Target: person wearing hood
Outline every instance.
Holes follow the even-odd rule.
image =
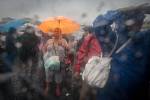
[[[83,28],[83,29],[85,33],[86,34],[87,34],[84,38],[81,44],[81,45],[78,50],[77,53],[74,69],[74,75],[75,79],[79,80],[80,78],[80,73],[82,73],[84,68],[85,68],[85,66],[89,59],[93,57],[94,56],[100,56],[101,54],[101,46],[98,41],[96,37],[93,33],[93,29],[92,26],[87,26]],[[95,100],[95,94],[92,92],[95,91],[94,88],[90,87],[84,80],[82,83],[82,86],[80,94],[80,99],[78,100],[85,100],[86,98],[90,98],[90,100]],[[86,96],[89,94],[91,96]]]
[[[103,88],[99,89],[98,90],[97,100],[148,100],[149,75],[150,63],[149,64],[150,54],[150,34],[149,36],[150,30],[144,31],[140,31],[142,27],[145,16],[145,14],[149,14],[149,10],[150,6],[149,7],[147,3],[143,5],[137,6],[129,8],[115,10],[113,11],[108,11],[105,15],[101,15],[97,17],[93,24],[95,28],[95,33],[99,40],[102,46],[102,51],[104,55],[104,56],[108,56],[111,50],[114,46],[116,38],[115,34],[118,34],[118,40],[116,48],[116,51],[112,53],[112,58],[111,67],[108,80],[106,84]],[[107,45],[107,41],[109,38],[109,43],[112,43],[112,45]],[[113,23],[115,23],[115,28],[113,27],[112,29]],[[124,46],[125,47],[121,48],[120,47]]]

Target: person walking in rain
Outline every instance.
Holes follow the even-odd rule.
[[[97,17],[93,24],[95,28],[95,33],[99,40],[102,45],[102,49],[104,56],[107,56],[114,43],[117,38],[114,33],[118,34],[118,40],[116,50],[112,55],[112,58],[111,67],[108,80],[106,84],[103,88],[99,89],[98,90],[97,100],[149,100],[148,98],[149,76],[149,71],[150,65],[149,61],[150,57],[150,30],[144,31],[140,31],[142,27],[145,16],[145,14],[150,14],[150,7],[149,3],[144,5],[129,7],[128,7],[124,9],[120,9],[113,11],[108,11],[105,15],[101,15]],[[114,22],[116,26],[114,32],[111,27],[111,26]],[[107,45],[108,43],[112,43],[112,45]],[[108,41],[105,40],[110,40]]]
[[[35,32],[33,28],[34,27],[28,26],[25,29],[25,33],[19,36],[18,35],[16,42],[17,40],[16,46],[18,47],[17,51],[18,50],[17,54],[18,54],[16,62],[16,65],[14,69],[17,73],[13,78],[14,88],[16,89],[15,93],[18,100],[23,99],[28,99],[30,100],[36,97],[30,95],[31,91],[33,88],[33,86],[37,85],[37,80],[36,69],[38,68],[39,54],[39,50],[38,45],[40,42],[39,37],[35,35]],[[33,90],[32,93],[33,95]],[[35,87],[34,88],[35,90]]]
[[[15,45],[16,41],[16,35],[17,33],[15,28],[12,27],[10,28],[8,33],[6,33],[6,51],[7,55],[6,56],[7,64],[9,64],[9,67],[12,67],[10,68],[11,70],[14,63],[17,53],[17,49]]]
[[[79,48],[78,52],[77,50],[77,55],[76,62],[74,67],[75,71],[74,76],[76,79],[80,79],[80,74],[83,70],[81,69],[84,69],[85,65],[91,57],[96,56],[100,56],[101,54],[101,47],[97,39],[93,33],[92,34],[93,29],[92,31],[92,26],[87,26],[83,28],[83,29],[87,35],[85,36],[81,45]],[[84,80],[82,83],[82,87],[80,95],[80,100],[84,100],[89,97],[87,95],[89,94],[90,95],[89,98],[93,100],[95,99],[93,98],[95,98],[92,90],[93,90]],[[91,88],[91,92],[90,90]]]
[[[11,79],[13,75],[14,74],[12,70],[12,66],[9,61],[7,61],[5,60],[9,60],[5,58],[5,55],[7,52],[3,42],[4,42],[3,39],[0,39],[0,100],[8,100],[12,99],[10,100],[15,100],[14,95],[14,90],[12,86]],[[1,32],[0,35],[1,36],[2,36]],[[9,65],[8,63],[9,62]]]
[[[60,96],[61,94],[61,89],[60,91],[62,81],[63,81],[64,76],[65,72],[65,68],[63,67],[65,67],[64,63],[66,54],[66,50],[68,49],[68,45],[66,40],[62,38],[61,31],[61,29],[59,28],[55,28],[53,33],[52,35],[52,39],[49,39],[47,42],[44,47],[44,58],[43,56],[44,60],[44,64],[46,76],[46,80],[45,95],[48,95],[50,89],[51,91],[52,89],[52,84],[55,80],[56,84],[56,89],[55,94],[56,96]]]

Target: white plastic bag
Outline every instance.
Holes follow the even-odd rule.
[[[52,56],[50,57],[46,59],[45,58],[44,65],[45,69],[48,70],[48,69],[53,70],[59,70],[60,68],[60,63],[59,56]]]
[[[111,57],[102,57],[94,56],[90,59],[89,59],[88,63],[86,65],[82,75],[82,79],[86,81],[90,86],[102,88],[104,87],[107,81],[109,76],[110,68]]]
[[[118,42],[118,35],[116,31],[115,33],[116,37],[116,41],[114,47],[111,51],[109,55],[106,57],[102,57],[102,55],[101,53],[101,57],[95,56],[94,56],[90,59],[89,60],[85,67],[85,68],[82,75],[82,79],[84,80],[90,85],[94,87],[96,87],[103,88],[105,85],[108,79],[110,71],[111,66],[111,62],[112,58],[111,57],[113,53],[117,54],[122,50],[130,43],[131,43],[132,39],[133,38],[129,38],[121,47],[116,50],[116,49]]]

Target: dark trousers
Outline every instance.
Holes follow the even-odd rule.
[[[10,80],[2,83],[0,83],[0,100],[14,100],[13,88],[12,87]]]

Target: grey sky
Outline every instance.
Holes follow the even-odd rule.
[[[60,15],[68,17],[70,17],[73,19],[77,20],[78,22],[85,23],[91,23],[95,18],[95,17],[101,13],[105,13],[107,10],[114,9],[127,6],[148,2],[150,3],[150,0],[0,0],[0,18],[5,17],[14,17],[18,18],[23,17],[34,17],[32,16],[37,15],[41,18],[39,19],[45,19],[52,16],[56,16]]]

